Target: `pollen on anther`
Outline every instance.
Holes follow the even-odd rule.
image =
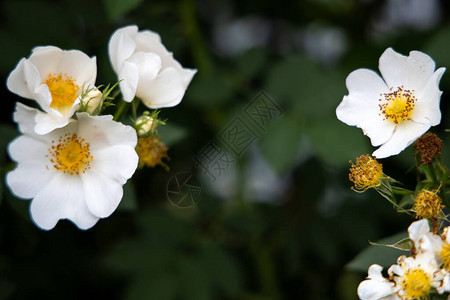
[[[384,119],[392,122],[397,125],[398,124],[405,120],[410,120],[415,104],[417,101],[414,94],[414,90],[406,90],[403,86],[394,90],[392,86],[389,93],[385,93],[380,95],[380,102],[379,106],[380,110],[380,114]]]
[[[51,157],[49,161],[53,165],[53,169],[66,174],[73,175],[79,175],[90,169],[90,162],[94,159],[90,152],[90,144],[85,139],[81,138],[80,139],[76,133],[71,133],[59,138],[58,143],[52,142],[52,144],[48,151]]]

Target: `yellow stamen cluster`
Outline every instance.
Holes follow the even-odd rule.
[[[363,192],[369,188],[376,187],[380,185],[380,180],[383,174],[382,164],[375,159],[368,155],[362,155],[356,159],[356,163],[354,164],[350,161],[352,165],[350,169],[349,179],[354,183],[354,187],[351,188],[356,191]]]
[[[443,242],[442,248],[440,252],[440,255],[442,259],[443,263],[443,267],[448,271],[450,271],[450,244],[446,242],[444,244]]]
[[[79,95],[80,87],[76,84],[74,79],[66,74],[49,74],[46,79],[43,83],[47,84],[47,85],[52,96],[52,101],[50,105],[51,108],[55,109],[64,114],[68,112],[72,107],[74,102]]]
[[[417,299],[421,299],[429,294],[431,287],[431,276],[422,269],[420,268],[415,268],[407,271],[402,277],[399,284],[405,295],[402,295],[402,299],[408,300]]]
[[[78,137],[76,133],[68,133],[61,137],[56,144],[53,140],[52,143],[52,147],[48,149],[50,161],[53,165],[53,168],[58,171],[64,173],[71,175],[78,175],[85,172],[86,170],[90,169],[90,164],[93,159],[90,153],[90,144],[83,139]]]
[[[405,120],[409,120],[413,111],[416,100],[417,101],[414,95],[414,91],[406,90],[402,87],[400,87],[396,90],[392,91],[392,87],[390,93],[383,94],[379,95],[381,96],[379,107],[382,114],[385,120],[389,120],[396,124],[398,124]]]
[[[168,149],[165,145],[160,139],[158,135],[151,135],[147,137],[141,137],[138,139],[138,143],[136,147],[136,151],[139,157],[139,167],[143,167],[144,165],[148,167],[154,167],[159,164],[163,165],[167,170],[168,168],[162,160],[168,157],[167,153]]]
[[[436,191],[430,191],[423,189],[417,195],[415,199],[415,203],[413,209],[416,213],[416,219],[426,218],[430,220],[436,220],[439,214],[444,207],[441,203],[441,198],[438,196]]]

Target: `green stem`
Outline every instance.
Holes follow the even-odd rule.
[[[131,104],[132,108],[132,115],[135,120],[137,117],[137,109],[141,101],[139,98],[134,98]]]
[[[118,121],[123,117],[124,113],[129,109],[130,103],[123,101],[122,100],[119,104],[118,108],[114,116],[113,120]]]
[[[179,13],[184,31],[190,43],[191,50],[196,66],[200,70],[202,74],[207,75],[212,73],[213,68],[213,64],[206,45],[205,41],[201,32],[200,27],[197,21],[196,14],[196,6],[195,8],[196,1],[192,0],[182,0],[179,7]]]
[[[435,171],[431,164],[427,164],[429,165],[426,165],[428,172],[426,173],[430,176],[433,183],[433,184],[438,185],[440,184],[435,173]]]

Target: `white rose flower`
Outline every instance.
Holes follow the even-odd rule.
[[[136,97],[140,98],[147,107],[155,109],[165,107],[171,107],[180,103],[188,86],[197,70],[184,68],[173,58],[173,54],[167,50],[161,42],[160,36],[156,33],[149,30],[138,31],[138,27],[134,25],[118,29],[112,35],[109,42],[109,56],[113,69],[117,74],[120,81],[119,85],[125,101],[130,102]]]
[[[90,58],[82,52],[77,50],[72,50],[66,51],[53,46],[35,47],[31,55],[28,59],[22,58],[16,67],[10,74],[7,80],[7,86],[10,91],[17,94],[22,97],[37,101],[40,106],[46,113],[40,112],[36,113],[36,123],[34,131],[39,134],[45,134],[57,128],[61,128],[68,124],[69,120],[77,109],[82,88],[93,87],[96,79],[96,57]]]
[[[134,149],[137,143],[137,137],[134,129],[112,120],[112,116],[91,116],[87,113],[77,113],[77,120],[71,119],[68,125],[44,135],[37,135],[34,131],[37,110],[18,103],[14,115],[14,119],[18,124],[22,134],[10,143],[8,147],[8,152],[11,158],[18,163],[17,167],[6,175],[6,182],[13,194],[23,199],[32,199],[30,207],[31,217],[37,226],[45,230],[51,230],[60,219],[68,219],[81,229],[88,229],[95,225],[99,218],[106,218],[116,209],[120,202],[123,194],[122,186],[134,173],[138,163],[138,157]]]
[[[368,273],[368,278],[359,284],[357,292],[360,299],[366,300],[389,299],[409,300],[418,299],[422,299],[428,296],[430,292],[433,288],[438,288],[441,284],[443,277],[432,253],[426,252],[422,252],[413,257],[400,256],[396,265],[393,265],[388,269],[389,279],[385,278],[381,272],[383,268],[377,264],[370,266]]]
[[[392,265],[388,271],[389,276],[394,280],[398,289],[397,294],[402,299],[408,300],[417,299],[422,299],[428,296],[432,288],[436,288],[440,286],[443,278],[433,253],[427,252],[422,252],[413,257],[400,256],[398,259],[397,265]]]
[[[373,146],[381,146],[372,155],[378,158],[384,158],[399,153],[412,143],[432,126],[439,124],[441,119],[440,102],[441,93],[438,84],[446,68],[440,68],[435,71],[435,62],[427,55],[418,51],[413,51],[407,56],[400,55],[389,47],[381,56],[379,62],[379,67],[382,77],[373,71],[366,69],[359,69],[354,71],[347,77],[346,82],[349,94],[345,96],[336,111],[338,119],[351,126],[356,126],[362,129],[365,135],[369,136]]]

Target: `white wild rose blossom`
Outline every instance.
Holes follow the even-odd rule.
[[[356,126],[362,129],[365,135],[369,136],[373,146],[380,146],[372,155],[378,158],[383,158],[398,154],[423,134],[432,126],[439,124],[441,119],[440,104],[440,98],[442,93],[439,89],[439,82],[446,68],[440,68],[435,71],[435,62],[427,55],[418,51],[411,51],[408,57],[395,52],[392,48],[388,48],[381,56],[379,60],[379,67],[382,77],[372,70],[366,69],[358,69],[349,74],[346,83],[349,94],[345,96],[336,110],[337,117],[341,121],[351,126]]]
[[[183,68],[178,61],[173,58],[173,54],[167,50],[161,42],[160,36],[156,33],[149,30],[138,31],[138,27],[134,25],[118,29],[111,36],[108,47],[110,62],[120,81],[119,86],[125,101],[130,102],[136,97],[140,98],[146,106],[153,109],[165,107],[171,107],[180,103],[189,84],[197,71],[194,69]]]
[[[381,272],[383,268],[376,264],[370,266],[367,279],[360,283],[358,290],[358,295],[362,300],[395,299],[404,300],[423,299],[427,298],[430,292],[442,294],[450,291],[450,274],[447,270],[450,265],[450,239],[448,235],[449,227],[445,228],[442,237],[430,231],[429,223],[426,219],[413,222],[408,228],[409,238],[414,244],[414,256],[408,257],[403,255],[398,258],[398,263],[390,267],[388,271],[389,278],[385,278]]]
[[[35,118],[36,123],[34,130],[37,134],[46,134],[57,128],[63,127],[67,125],[70,119],[78,108],[81,94],[83,88],[90,88],[94,87],[97,71],[96,60],[95,56],[91,58],[82,52],[77,50],[71,50],[67,51],[53,46],[35,47],[31,55],[28,59],[22,58],[15,68],[10,74],[7,80],[7,86],[10,91],[22,97],[37,101],[44,112],[37,111]]]
[[[100,218],[105,218],[112,214],[119,204],[123,194],[122,187],[135,171],[138,163],[138,157],[134,149],[137,143],[136,131],[131,127],[112,120],[112,116],[91,116],[86,113],[76,113],[77,120],[71,119],[68,125],[44,135],[38,135],[34,131],[38,110],[17,103],[14,119],[18,124],[22,134],[9,144],[8,152],[12,160],[17,161],[17,167],[6,175],[6,182],[13,194],[24,199],[32,199],[30,206],[31,217],[37,226],[45,230],[51,230],[60,219],[68,219],[81,229],[88,229],[95,225]]]

